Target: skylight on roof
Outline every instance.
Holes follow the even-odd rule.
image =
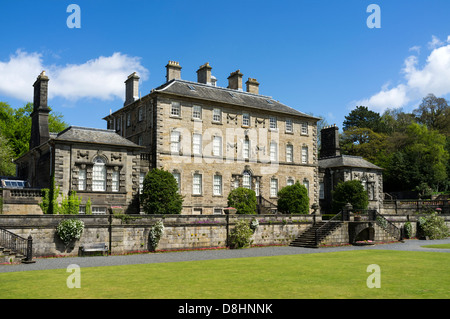
[[[195,91],[195,89],[192,85],[188,84],[189,89],[193,91]]]
[[[227,92],[231,95],[230,96],[234,98],[235,97],[237,97],[231,92]]]
[[[268,99],[266,100],[269,104],[273,104],[274,103],[270,100]]]

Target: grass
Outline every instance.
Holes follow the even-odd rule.
[[[448,273],[450,262],[450,254],[435,252],[415,252],[368,250],[277,256],[182,262],[81,268],[81,288],[68,289],[66,282],[69,275],[67,269],[0,273],[0,299],[92,298],[111,298],[208,299],[245,299],[352,298],[384,298],[388,299],[399,298],[407,299],[420,298],[450,298],[450,277]],[[366,271],[369,264],[378,264],[381,270],[381,288],[367,288],[366,281],[371,274]]]
[[[434,245],[428,245],[420,246],[426,248],[431,248],[446,249],[450,249],[450,244],[436,244]]]

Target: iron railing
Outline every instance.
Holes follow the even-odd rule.
[[[257,213],[260,214],[268,213],[269,214],[277,213],[278,212],[278,208],[277,205],[276,205],[263,197],[264,196],[259,195],[257,198],[258,205],[257,209]]]
[[[4,248],[12,251],[17,254],[24,256],[23,262],[28,263],[32,262],[32,239],[31,234],[27,239],[13,233],[5,229],[0,228],[0,245]]]
[[[399,228],[397,227],[383,216],[377,212],[375,216],[375,222],[392,236],[398,240],[402,240],[402,234]]]
[[[317,246],[322,236],[326,235],[329,231],[330,227],[332,224],[333,223],[341,223],[343,220],[343,216],[344,216],[342,212],[340,212],[337,214],[326,222],[326,223],[319,227],[315,230],[315,242]]]

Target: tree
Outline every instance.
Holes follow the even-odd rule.
[[[256,214],[257,203],[255,191],[243,187],[239,187],[234,189],[229,193],[228,198],[228,206],[237,209],[236,214]]]
[[[7,103],[0,102],[0,125],[3,135],[8,139],[10,147],[12,148],[14,158],[20,157],[29,150],[29,144],[31,133],[31,123],[32,121],[30,116],[33,111],[33,103],[28,103],[23,107],[16,109],[11,108]],[[58,133],[68,127],[68,124],[63,121],[63,117],[60,113],[51,112],[49,115],[49,131],[51,132]]]
[[[140,197],[144,212],[148,214],[181,214],[183,199],[178,190],[178,185],[176,180],[171,173],[162,169],[154,168],[144,178],[142,193]]]
[[[308,193],[306,187],[302,185],[297,181],[294,185],[287,186],[282,188],[277,194],[278,198],[278,209],[281,213],[290,214],[309,214],[309,200]]]
[[[333,211],[337,213],[337,212],[341,211],[346,204],[349,203],[353,206],[353,209],[358,210],[367,209],[368,205],[368,195],[362,184],[359,180],[352,180],[350,181],[342,182],[337,185],[335,189],[332,193],[332,205]]]
[[[343,132],[353,127],[362,128],[368,128],[376,132],[382,132],[383,130],[380,114],[370,110],[365,106],[358,106],[347,115],[349,116],[345,116],[345,119],[343,123]]]
[[[4,137],[1,131],[0,132],[0,176],[11,176],[15,174],[15,166],[13,162],[13,152],[9,144],[8,145],[8,140]]]
[[[342,133],[340,143],[342,152],[347,155],[360,156],[369,161],[377,165],[383,161],[387,147],[386,143],[387,135],[382,133],[377,133],[369,128],[363,128],[351,127]]]
[[[413,113],[416,117],[418,123],[426,125],[428,129],[438,130],[440,131],[444,129],[448,123],[448,118],[450,111],[450,107],[447,101],[443,98],[438,98],[433,94],[429,94],[424,98],[418,108],[413,111]]]

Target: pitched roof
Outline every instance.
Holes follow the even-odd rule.
[[[319,167],[324,168],[347,167],[352,167],[365,168],[377,170],[383,170],[379,167],[358,156],[342,155],[340,156],[330,157],[319,159]]]
[[[231,104],[274,112],[309,118],[315,120],[320,120],[320,118],[298,111],[276,100],[271,97],[237,90],[214,86],[200,83],[177,79],[174,79],[152,90],[152,92],[161,92],[186,97],[209,100],[210,101]]]
[[[56,135],[53,139],[57,141],[80,142],[80,143],[97,144],[110,145],[130,147],[140,148],[142,147],[117,134],[114,130],[81,127],[75,126],[70,126],[70,127],[62,131]]]

